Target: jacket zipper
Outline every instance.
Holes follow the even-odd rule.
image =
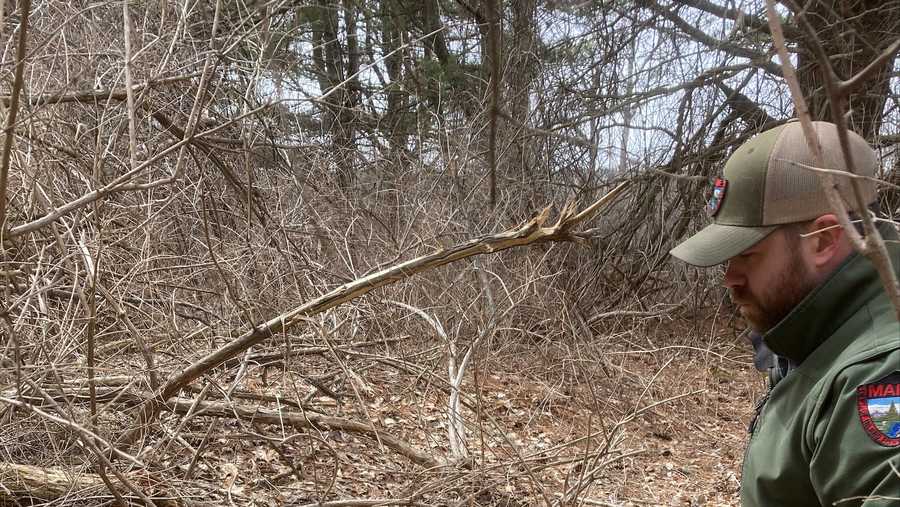
[[[754,413],[748,426],[748,432],[750,436],[744,450],[743,459],[741,465],[741,470],[740,485],[742,490],[744,483],[746,466],[748,455],[756,433],[756,430],[761,423],[761,419],[767,402],[774,387],[774,383],[768,381],[768,386],[765,393],[756,403],[754,407]]]

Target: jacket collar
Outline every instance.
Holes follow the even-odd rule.
[[[878,273],[868,259],[854,251],[847,260],[805,298],[780,322],[763,337],[765,342],[776,354],[786,357],[794,363],[799,364],[834,333],[839,327],[859,310],[866,303],[884,292]],[[896,272],[900,270],[900,245],[889,243],[888,250]],[[898,237],[891,224],[884,224],[878,229],[885,240],[897,241]]]

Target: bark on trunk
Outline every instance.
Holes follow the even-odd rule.
[[[832,56],[832,64],[839,78],[846,79],[861,71],[892,43],[900,32],[900,8],[886,8],[881,0],[855,0],[848,1],[821,0],[807,3],[805,17],[814,28],[826,53]],[[890,74],[894,60],[890,60],[854,93],[849,102],[851,129],[871,141],[880,129],[886,100],[890,91]],[[799,41],[798,68],[798,78],[803,94],[807,99],[812,119],[832,121],[827,95],[823,88],[822,70],[817,64],[808,40],[802,37]]]

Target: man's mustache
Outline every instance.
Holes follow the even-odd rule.
[[[737,290],[731,289],[729,292],[729,297],[732,303],[738,305],[747,305],[753,303],[753,299],[750,295]]]

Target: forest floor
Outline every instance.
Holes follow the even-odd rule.
[[[419,494],[425,505],[486,505],[509,506],[545,505],[579,482],[586,486],[571,505],[642,506],[737,506],[741,461],[752,407],[764,388],[762,376],[752,368],[750,345],[725,326],[715,328],[712,320],[704,320],[706,338],[691,322],[651,322],[580,344],[540,343],[502,347],[474,367],[475,375],[463,382],[462,391],[470,402],[467,424],[470,463],[427,472],[366,436],[334,431],[325,435],[335,456],[326,458],[320,451],[314,459],[321,470],[337,469],[337,477],[324,498],[405,498]],[[400,378],[392,368],[374,366],[366,369],[356,394],[332,409],[339,415],[360,414],[359,403],[363,403],[369,420],[417,448],[441,457],[450,455],[445,414],[447,396],[429,382]],[[286,471],[273,451],[231,441],[216,453],[207,453],[203,466],[219,469],[208,478],[215,483],[225,468],[232,468],[231,492],[257,505],[311,504],[326,491],[313,480],[285,488],[263,479],[274,471]],[[585,470],[598,470],[588,479]]]
[[[672,333],[666,338],[657,337],[656,345],[659,350],[651,354],[630,354],[620,368],[634,373],[636,392],[652,379],[652,401],[658,401],[690,393],[687,397],[659,405],[644,413],[626,427],[627,438],[622,447],[643,451],[617,464],[583,498],[595,498],[608,505],[740,506],[739,494],[740,469],[748,436],[747,428],[755,402],[766,388],[763,376],[753,368],[751,347],[744,339],[735,337],[731,330],[720,328],[704,343],[698,344],[699,339],[685,340],[677,338],[690,335]]]
[[[606,364],[602,375],[561,388],[559,375],[550,372],[570,358],[555,362],[546,356],[519,356],[519,361],[505,360],[503,368],[495,364],[491,377],[498,387],[494,395],[499,417],[506,406],[508,414],[530,414],[531,420],[517,432],[530,450],[572,440],[616,421],[627,421],[621,426],[623,439],[618,447],[625,456],[605,469],[596,481],[570,505],[644,506],[739,506],[740,467],[748,434],[746,429],[754,403],[766,387],[762,377],[752,366],[751,346],[727,327],[717,327],[708,338],[698,338],[696,327],[688,322],[646,326],[638,332],[613,335],[601,345]],[[539,478],[549,498],[576,482],[580,472],[577,466],[573,469],[551,468]],[[533,494],[525,504],[544,505],[542,497]],[[535,365],[544,364],[543,376]],[[534,406],[546,407],[536,415]],[[708,331],[714,322],[705,321]],[[602,436],[594,445],[603,445]]]
[[[422,505],[545,506],[578,483],[584,487],[567,505],[638,506],[737,506],[741,462],[752,404],[765,387],[761,375],[753,369],[750,346],[726,324],[703,318],[698,325],[689,321],[622,322],[584,342],[570,344],[537,340],[533,343],[491,344],[462,384],[469,459],[450,466],[421,467],[363,432],[317,430],[301,432],[279,425],[242,422],[235,419],[198,416],[182,426],[179,415],[163,415],[167,437],[157,432],[147,443],[157,456],[155,480],[166,485],[164,491],[208,505],[314,505],[318,500],[419,498]],[[445,460],[450,454],[446,415],[447,389],[439,387],[440,361],[433,363],[429,375],[411,375],[381,362],[354,363],[348,360],[345,367],[356,368],[357,383],[336,386],[344,392],[340,403],[325,395],[309,400],[319,412],[356,421],[367,421],[419,450]],[[238,392],[284,396],[291,381],[284,372],[250,369]],[[29,464],[59,466],[60,451],[27,454],[26,448],[39,449],[38,433],[6,432],[7,454],[25,454]],[[302,365],[313,374],[318,367],[335,369],[325,358],[309,358]],[[197,449],[203,448],[190,480],[183,480]],[[236,406],[272,408],[276,404],[236,400]],[[396,356],[409,358],[411,353],[396,351]],[[94,505],[83,499],[72,504]]]

